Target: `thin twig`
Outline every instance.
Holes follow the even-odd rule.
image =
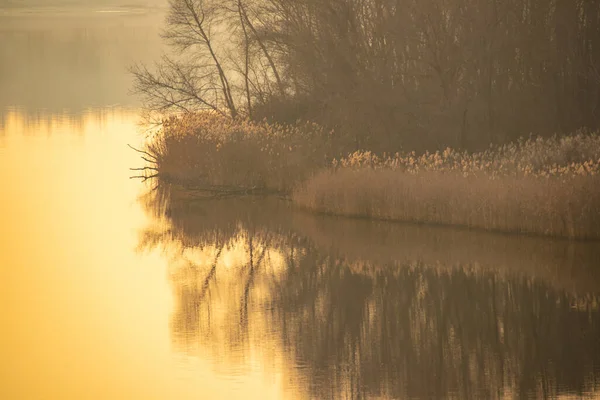
[[[128,168],[132,171],[143,171],[147,170],[158,171],[158,169],[154,167],[143,167],[139,168]]]
[[[126,145],[135,151],[146,155],[154,159],[156,161],[150,161],[146,160],[149,162],[156,163],[157,161],[157,157],[143,150],[138,149],[134,147],[129,144]]]
[[[149,175],[143,176],[145,175],[131,176],[130,179],[142,179],[142,182],[146,182],[145,181],[159,176],[158,172],[157,174]]]
[[[157,161],[153,161],[146,158],[142,156],[141,158],[145,161],[149,163],[157,164]]]

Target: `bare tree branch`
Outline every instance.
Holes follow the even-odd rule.
[[[148,160],[144,158],[147,162],[154,163],[158,162],[157,157],[143,150],[138,149],[128,144],[126,145],[135,151],[146,155],[154,160],[155,161]]]

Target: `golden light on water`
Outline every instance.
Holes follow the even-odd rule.
[[[152,223],[141,208],[138,198],[143,188],[139,181],[129,179],[129,168],[140,166],[139,156],[125,145],[138,145],[143,138],[138,132],[137,113],[115,110],[100,112],[91,111],[74,120],[67,115],[34,119],[14,110],[5,116],[0,135],[0,180],[2,187],[0,202],[0,324],[3,328],[0,341],[1,371],[0,398],[12,399],[23,398],[98,399],[235,398],[235,393],[244,393],[245,398],[281,398],[282,382],[276,370],[266,373],[260,351],[256,349],[240,375],[232,381],[216,372],[213,360],[200,354],[191,356],[174,348],[170,327],[175,305],[165,255],[159,251],[137,252],[140,230]],[[231,263],[238,263],[242,253],[233,249],[228,254]],[[196,259],[202,259],[203,254],[194,254]]]

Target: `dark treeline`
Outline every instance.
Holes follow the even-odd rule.
[[[308,119],[343,132],[350,148],[380,150],[439,148],[446,146],[476,148],[530,134],[568,133],[583,127],[597,129],[600,125],[600,0],[306,0],[228,0],[217,4],[209,0],[172,0],[164,36],[182,57],[165,61],[155,73],[142,67],[135,69],[138,91],[144,94],[150,109],[164,111],[210,108],[231,115],[247,114],[259,119],[265,117],[281,122]]]

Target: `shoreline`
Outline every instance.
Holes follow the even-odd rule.
[[[520,235],[531,235],[583,240],[600,240],[600,178],[596,176],[571,178],[566,180],[547,178],[529,178],[507,177],[493,180],[487,177],[474,177],[466,178],[452,174],[428,173],[413,175],[395,171],[362,169],[350,171],[325,171],[308,180],[292,196],[295,205],[310,211],[331,215],[408,223],[458,227],[464,229],[497,232]]]
[[[191,206],[196,203],[234,199],[253,201],[267,199],[273,199],[288,203],[298,212],[314,216],[323,216],[329,218],[338,218],[351,221],[381,222],[407,226],[412,226],[416,228],[449,229],[465,232],[489,234],[511,237],[538,238],[571,242],[587,243],[600,242],[600,235],[592,236],[575,236],[563,235],[532,231],[526,231],[499,229],[492,229],[479,226],[457,223],[448,223],[415,219],[404,219],[381,216],[368,215],[346,212],[335,212],[303,205],[294,199],[294,195],[281,192],[276,192],[265,190],[249,188],[248,193],[241,193],[239,189],[227,194],[207,195],[210,191],[199,190],[190,183],[176,182],[157,176],[161,184],[177,186],[169,192],[175,201],[184,202]]]
[[[344,137],[307,122],[290,125],[279,125],[240,119],[232,119],[208,113],[199,113],[170,118],[164,122],[160,131],[141,149],[135,149],[146,163],[143,168],[133,168],[143,180],[159,177],[185,189],[187,198],[214,199],[251,195],[268,195],[287,198],[297,207],[323,214],[465,228],[516,234],[598,240],[600,236],[600,134],[580,131],[571,135],[523,139],[503,145],[494,145],[484,151],[472,153],[451,149],[418,155],[413,152],[377,155],[369,151],[344,152]]]

